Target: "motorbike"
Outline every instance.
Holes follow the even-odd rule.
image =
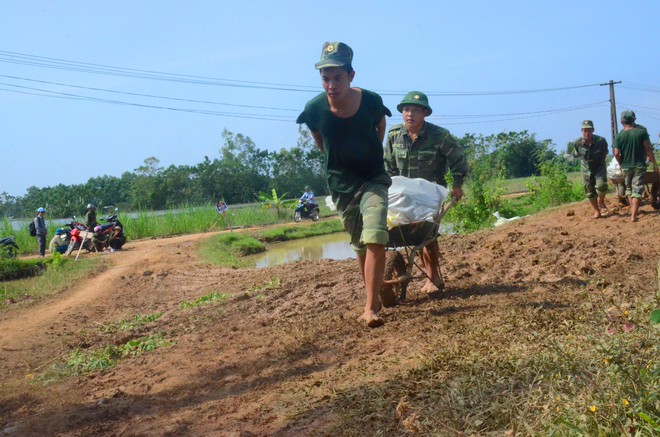
[[[89,252],[92,252],[92,244],[91,239],[92,233],[88,231],[87,227],[82,223],[78,221],[75,215],[74,215],[71,222],[65,224],[64,226],[68,226],[70,228],[63,227],[65,234],[65,239],[68,243],[68,245],[64,255],[70,255],[81,247]]]
[[[294,216],[293,217],[295,222],[299,222],[304,219],[309,218],[315,221],[319,220],[320,215],[320,210],[318,204],[310,202],[304,201],[300,201],[294,212]]]
[[[18,245],[15,242],[15,236],[10,236],[0,239],[0,247],[1,255],[10,258],[16,257],[19,249]]]
[[[101,251],[109,248],[110,251],[121,250],[126,241],[126,238],[124,234],[124,227],[118,218],[117,213],[117,209],[115,209],[115,213],[108,216],[104,219],[100,219],[106,223],[96,227],[95,230],[94,237],[95,249]]]

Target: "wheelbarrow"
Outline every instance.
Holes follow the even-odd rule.
[[[386,247],[386,258],[384,280],[380,292],[381,303],[385,307],[392,307],[398,303],[406,300],[407,288],[409,283],[414,279],[425,278],[430,279],[424,269],[416,261],[417,255],[428,245],[438,238],[441,220],[447,212],[455,203],[455,199],[451,198],[441,209],[432,222],[428,221],[423,221],[399,225],[388,230],[389,241]],[[413,270],[416,265],[422,274],[413,276]]]

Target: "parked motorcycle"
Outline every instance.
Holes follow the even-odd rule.
[[[294,212],[294,216],[293,217],[295,222],[299,222],[304,219],[309,218],[315,221],[319,220],[320,214],[320,210],[318,204],[310,202],[304,201],[300,201]]]
[[[75,215],[74,215],[71,222],[64,224],[70,228],[62,227],[66,235],[65,239],[68,243],[68,245],[64,255],[70,255],[75,251],[79,249],[82,243],[82,248],[90,252],[92,251],[91,233],[84,224],[78,221]]]
[[[19,249],[18,245],[15,242],[15,236],[11,236],[0,239],[0,249],[2,257],[12,258],[16,257]]]
[[[121,249],[126,242],[126,238],[124,234],[124,227],[118,218],[117,213],[117,209],[115,209],[115,213],[110,215],[106,218],[100,220],[106,222],[105,224],[95,227],[94,231],[94,243],[96,250],[101,251],[108,248],[112,251]]]

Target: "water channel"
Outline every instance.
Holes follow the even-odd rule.
[[[304,260],[332,259],[341,260],[355,258],[355,254],[349,243],[349,237],[347,233],[343,232],[336,233],[290,241],[275,243],[268,246],[265,252],[249,257],[254,263],[256,268],[263,268],[293,262]]]

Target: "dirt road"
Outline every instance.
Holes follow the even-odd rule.
[[[448,289],[438,297],[420,293],[421,279],[410,286],[407,303],[384,311],[386,325],[370,331],[356,320],[363,302],[362,283],[354,261],[320,260],[256,270],[217,268],[200,263],[194,249],[199,235],[127,243],[125,251],[102,255],[110,268],[54,297],[5,311],[0,317],[0,435],[97,435],[329,435],[337,418],[336,398],[375,384],[394,381],[405,371],[419,364],[419,354],[432,338],[464,335],[466,330],[501,326],[500,316],[513,307],[561,310],[576,302],[575,290],[613,288],[619,293],[645,293],[651,296],[657,291],[660,213],[643,206],[639,223],[628,223],[627,211],[614,210],[606,219],[593,220],[586,202],[545,212],[495,229],[464,236],[448,236],[441,241],[443,270]],[[171,345],[124,359],[107,371],[66,378],[46,386],[36,380],[52,366],[62,362],[76,347],[89,352],[159,332]],[[163,314],[160,319],[131,331],[108,330],[110,325],[137,315]],[[227,299],[187,309],[180,306],[210,293],[226,293]]]

